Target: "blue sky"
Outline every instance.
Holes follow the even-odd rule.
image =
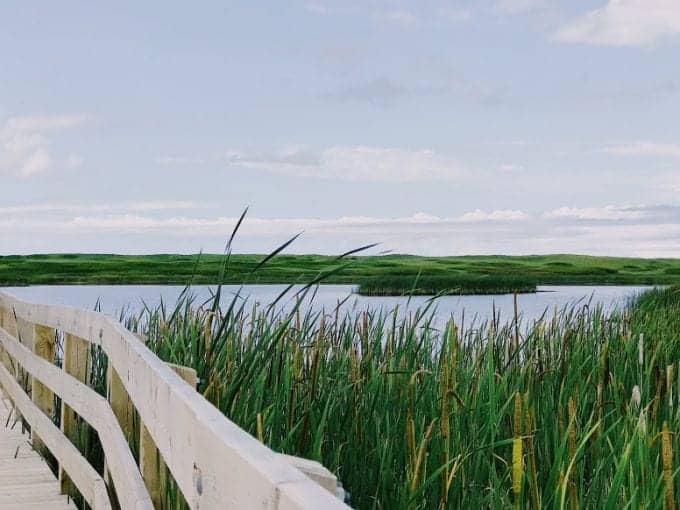
[[[133,253],[219,251],[242,209],[251,207],[235,249],[242,252],[265,252],[302,230],[291,252],[337,253],[370,242],[381,242],[378,249],[422,254],[527,253],[570,252],[613,255],[676,256],[680,253],[680,66],[680,4],[675,0],[607,0],[568,2],[529,0],[426,1],[307,1],[282,2],[3,2],[0,6],[0,254],[43,252],[116,252]]]

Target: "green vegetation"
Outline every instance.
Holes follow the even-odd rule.
[[[265,255],[231,255],[228,271],[218,278],[225,256],[212,254],[194,255],[154,255],[142,256],[63,254],[64,255],[0,256],[0,285],[79,284],[136,284],[301,283],[310,281],[321,273],[332,272],[324,279],[326,283],[357,284],[360,293],[375,294],[432,293],[498,293],[535,290],[536,284],[665,284],[680,283],[680,259],[641,259],[579,256],[575,255],[424,257],[401,255],[332,257],[317,255],[280,255],[270,260],[264,267],[254,271]]]
[[[406,319],[371,312],[324,316],[300,309],[278,316],[269,308],[248,308],[236,297],[226,309],[219,309],[217,300],[197,309],[185,294],[175,308],[148,310],[128,319],[128,327],[147,335],[149,347],[166,361],[195,367],[201,382],[198,390],[231,419],[276,450],[319,460],[339,475],[356,508],[674,508],[679,461],[680,397],[680,287],[649,291],[625,310],[607,315],[597,308],[562,309],[527,327],[492,322],[472,328],[450,321],[442,332],[432,328],[429,309]]]
[[[536,291],[535,279],[530,277],[499,275],[486,275],[470,274],[472,275],[440,276],[423,275],[413,276],[403,276],[389,275],[381,277],[369,277],[360,281],[359,292],[364,295],[397,295],[406,294],[413,295],[462,294],[475,294],[528,293]]]
[[[173,308],[162,305],[125,318],[127,327],[148,337],[147,345],[164,360],[196,368],[200,382],[198,391],[232,420],[275,450],[318,460],[336,473],[352,496],[352,505],[357,509],[498,508],[626,508],[673,509],[678,487],[680,433],[680,286],[652,290],[632,300],[626,309],[606,314],[596,307],[554,309],[539,321],[524,326],[518,320],[470,325],[448,322],[442,331],[433,327],[431,307],[405,318],[378,312],[330,314],[297,309],[278,313],[268,306],[248,305],[237,296],[222,309],[219,295],[198,307],[187,290]],[[96,434],[84,421],[77,445],[101,473],[104,461]],[[106,355],[94,345],[89,384],[105,394]],[[171,479],[163,508],[187,509]],[[138,437],[129,438],[135,453]]]

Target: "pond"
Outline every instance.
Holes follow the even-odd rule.
[[[184,287],[163,285],[78,285],[64,286],[47,286],[7,287],[1,289],[25,301],[52,304],[58,304],[93,309],[98,301],[103,312],[118,316],[122,310],[135,313],[146,304],[153,309],[163,300],[169,307],[173,306]],[[518,309],[524,324],[528,324],[556,306],[560,308],[567,306],[600,305],[607,311],[623,306],[628,299],[650,288],[646,286],[539,286],[537,294],[518,294]],[[398,306],[401,315],[425,306],[433,297],[362,296],[353,293],[354,287],[350,285],[320,285],[304,299],[303,309],[310,307],[331,313],[340,304],[340,312],[350,311],[381,310],[388,312]],[[513,295],[495,295],[444,296],[434,299],[435,326],[440,327],[451,315],[459,321],[464,312],[466,325],[474,318],[479,322],[491,317],[493,308],[501,317],[501,322],[511,320],[514,314]],[[222,303],[226,303],[237,295],[251,304],[255,301],[263,305],[271,304],[285,289],[286,285],[225,285],[223,289]],[[209,286],[194,286],[191,290],[198,304],[210,298],[214,288]],[[296,286],[279,303],[280,308],[287,309],[295,300],[295,292],[301,288]]]

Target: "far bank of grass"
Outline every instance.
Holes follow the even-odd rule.
[[[358,285],[358,293],[373,295],[428,294],[491,294],[534,291],[537,285],[560,284],[667,284],[680,283],[680,259],[655,259],[600,257],[572,255],[425,257],[405,255],[359,256],[342,258],[319,255],[279,255],[254,272],[266,255],[248,254],[232,254],[226,271],[220,279],[224,256],[215,254],[187,255],[160,254],[155,255],[63,254],[40,255],[0,257],[0,285],[105,284],[176,284],[305,283],[325,272],[333,272],[323,280],[327,283]]]

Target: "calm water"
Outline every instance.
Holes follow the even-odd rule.
[[[183,289],[183,286],[129,285],[89,285],[85,286],[46,286],[8,287],[1,289],[25,301],[67,305],[92,309],[99,300],[102,311],[117,316],[121,310],[136,311],[145,305],[153,308],[162,301],[172,307]],[[627,299],[649,288],[642,286],[541,286],[538,293],[518,295],[518,307],[525,324],[541,316],[546,309],[575,305],[580,306],[588,302],[601,305],[608,310],[624,305]],[[303,306],[332,312],[341,303],[341,311],[362,310],[368,309],[390,311],[398,306],[401,313],[407,313],[427,304],[432,299],[423,295],[411,298],[363,296],[352,294],[353,287],[349,285],[323,285],[318,287],[313,297],[308,297]],[[474,316],[480,321],[491,317],[493,306],[500,312],[502,321],[511,319],[513,315],[513,295],[482,296],[472,295],[468,296],[448,296],[437,298],[434,303],[437,318],[435,326],[440,326],[452,315],[459,320],[464,310],[467,325]],[[284,285],[223,286],[223,302],[230,300],[239,292],[242,299],[269,304],[285,289]],[[211,297],[211,286],[197,286],[191,289],[198,304]],[[295,299],[293,291],[280,301],[280,306],[287,309]]]

